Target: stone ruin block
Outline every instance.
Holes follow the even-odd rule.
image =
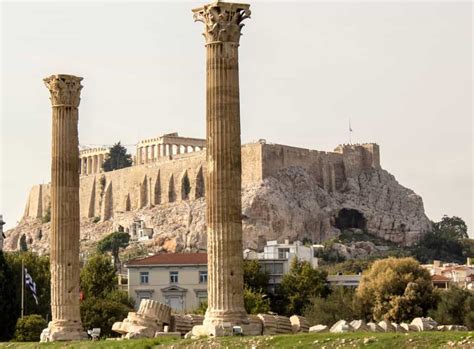
[[[404,332],[414,332],[418,331],[418,330],[417,326],[410,324],[406,323],[402,323],[399,325],[402,329],[403,327]]]
[[[438,326],[437,322],[432,319],[431,317],[418,317],[414,319],[413,319],[411,323],[413,325],[417,327],[419,332],[420,331],[436,331]]]
[[[367,326],[371,332],[384,332],[384,329],[382,328],[377,324],[373,322],[369,322],[368,324],[367,322]]]
[[[468,329],[466,326],[458,325],[441,325],[437,326],[437,328],[438,331],[468,331]]]
[[[383,320],[379,322],[378,325],[380,327],[383,329],[383,332],[396,332],[396,328],[394,327],[392,323],[386,320]]]
[[[294,315],[290,317],[290,321],[292,326],[292,329],[293,333],[304,332],[309,332],[309,324],[305,317]]]
[[[398,324],[394,322],[392,322],[392,326],[395,328],[395,332],[405,333],[408,332],[405,327],[401,326],[401,324]]]
[[[276,330],[277,334],[285,334],[292,333],[293,329],[292,330],[292,325],[289,318],[284,316],[277,315],[273,315],[276,321]]]
[[[191,320],[192,326],[195,326],[202,325],[204,320],[204,316],[203,315],[195,314],[187,314],[186,317]]]
[[[123,337],[128,339],[135,338],[153,338],[156,332],[159,332],[163,330],[163,325],[170,323],[170,314],[171,308],[168,306],[153,300],[144,300],[141,301],[138,312],[129,312],[127,318],[120,322],[113,323],[112,330],[115,332],[120,333]]]
[[[329,330],[328,326],[324,325],[315,325],[309,328],[309,332],[314,333],[319,333],[328,332]]]
[[[354,320],[350,322],[350,326],[352,327],[354,331],[361,332],[368,332],[372,330],[369,328],[364,320]]]
[[[266,314],[258,314],[257,316],[259,317],[262,322],[263,328],[262,334],[265,335],[273,335],[277,334],[277,320],[274,315]]]
[[[246,336],[257,336],[262,335],[263,331],[263,323],[261,319],[256,315],[248,315],[248,317],[249,323],[247,324],[242,325],[243,333]]]
[[[344,320],[340,320],[334,324],[330,329],[330,332],[333,333],[342,333],[353,332],[354,330],[348,322]]]
[[[183,336],[187,333],[191,331],[193,327],[193,319],[190,317],[183,314],[175,314],[171,316],[170,325],[170,332],[180,332]]]

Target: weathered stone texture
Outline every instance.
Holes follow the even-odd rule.
[[[51,276],[51,306],[52,320],[49,324],[45,340],[50,341],[73,340],[83,339],[87,336],[83,331],[81,323],[79,304],[79,245],[80,225],[79,210],[78,111],[82,78],[69,75],[53,75],[43,80],[51,94],[51,100],[53,109],[52,116],[51,211],[51,237],[50,242]]]

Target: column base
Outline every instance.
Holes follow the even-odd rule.
[[[202,325],[194,326],[192,330],[192,337],[212,336],[215,337],[238,335],[244,335],[250,323],[248,316],[245,311],[235,311],[231,312],[227,311],[207,311]],[[239,333],[234,333],[234,326],[240,326],[242,331]]]
[[[42,331],[40,338],[40,342],[66,341],[87,340],[89,335],[84,331],[80,322],[69,321],[61,320],[58,321],[53,321],[49,322],[48,327]]]

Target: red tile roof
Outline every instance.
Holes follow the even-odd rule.
[[[448,282],[452,280],[442,275],[433,275],[432,277],[432,281],[441,282]]]
[[[141,259],[132,260],[126,263],[126,266],[139,266],[162,265],[179,265],[202,264],[207,264],[207,253],[163,253]]]

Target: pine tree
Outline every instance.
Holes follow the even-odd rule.
[[[130,154],[127,154],[127,149],[118,142],[111,147],[105,161],[102,166],[104,172],[107,172],[132,166],[132,159]]]

